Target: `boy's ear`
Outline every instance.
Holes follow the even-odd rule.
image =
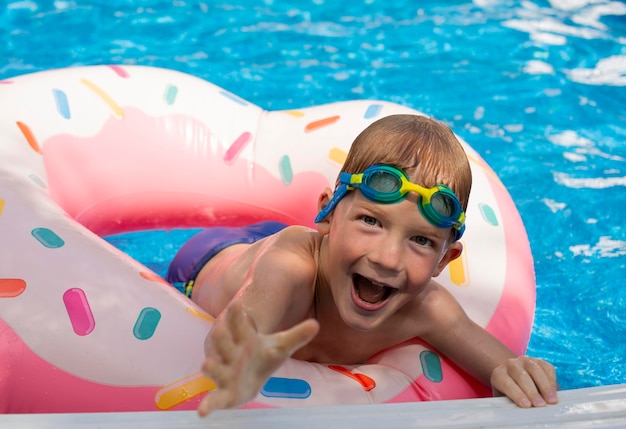
[[[334,192],[328,187],[319,195],[318,202],[318,212],[324,208],[329,202],[332,198]],[[327,235],[330,229],[330,221],[333,215],[332,211],[325,219],[315,224],[320,235]]]
[[[458,258],[461,254],[463,250],[463,246],[459,240],[455,242],[451,243],[438,264],[432,277],[437,277],[445,268],[449,263]]]

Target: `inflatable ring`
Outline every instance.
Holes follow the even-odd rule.
[[[319,192],[334,181],[352,140],[366,125],[385,115],[404,112],[421,114],[412,109],[383,101],[352,101],[287,111],[268,112],[208,82],[175,71],[137,66],[99,66],[62,69],[31,74],[0,82],[3,91],[0,114],[0,412],[79,412],[193,409],[214,384],[200,373],[204,339],[213,319],[156,274],[100,238],[110,234],[140,230],[244,224],[266,219],[312,226]],[[464,142],[474,177],[463,254],[439,277],[477,322],[519,354],[525,353],[533,320],[535,297],[533,262],[523,224],[507,191],[486,163]],[[270,379],[254,401],[245,407],[271,407],[398,402],[489,396],[489,390],[475,381],[418,338],[376,355],[363,365],[323,365],[289,359]]]

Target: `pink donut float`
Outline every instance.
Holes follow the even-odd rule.
[[[313,226],[317,193],[334,181],[352,139],[371,122],[388,114],[418,111],[383,101],[352,101],[287,111],[268,112],[210,83],[176,71],[136,66],[98,66],[62,69],[21,76],[0,83],[3,94],[0,104],[0,395],[1,413],[130,411],[195,409],[201,397],[215,386],[200,373],[204,339],[213,319],[154,273],[100,238],[109,234],[140,230],[242,224],[267,219]],[[475,320],[520,355],[525,352],[532,326],[535,301],[533,262],[523,224],[509,194],[487,164],[464,142],[474,176],[463,255],[439,277]],[[418,338],[376,355],[362,366],[326,365],[290,360],[280,368],[248,407],[278,407],[418,401],[488,396],[490,391],[454,366]]]

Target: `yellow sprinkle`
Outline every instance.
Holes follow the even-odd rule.
[[[114,114],[118,119],[124,118],[124,113],[122,108],[103,90],[95,84],[88,80],[84,78],[80,81],[97,95],[110,107]]]
[[[186,311],[191,315],[194,317],[212,322],[216,321],[215,320],[215,319],[206,313],[204,312],[198,311],[197,309],[190,307],[186,307]]]
[[[465,250],[460,257],[450,262],[448,266],[449,268],[450,278],[451,282],[457,286],[461,287],[465,287],[469,286],[469,280],[467,277],[467,269],[466,258],[467,250]]]
[[[348,153],[341,149],[337,148],[333,148],[329,151],[328,156],[331,161],[336,163],[340,165],[343,165],[345,161]]]
[[[305,116],[304,112],[300,111],[292,110],[288,111],[285,111],[285,113],[297,118],[300,118]]]

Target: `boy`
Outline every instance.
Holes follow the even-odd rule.
[[[471,173],[465,152],[449,128],[437,121],[416,115],[391,115],[374,122],[354,140],[334,191],[325,188],[318,200],[317,230],[269,222],[242,228],[210,228],[193,237],[174,258],[167,280],[184,281],[193,286],[191,298],[217,319],[206,340],[203,370],[219,387],[200,402],[199,414],[205,416],[215,409],[237,407],[253,399],[270,376],[288,357],[320,363],[357,364],[385,349],[419,336],[483,383],[491,385],[495,394],[508,396],[520,407],[542,406],[557,402],[555,369],[547,362],[523,356],[518,357],[469,318],[451,294],[434,280],[449,263],[461,254],[465,215],[471,184]]]

